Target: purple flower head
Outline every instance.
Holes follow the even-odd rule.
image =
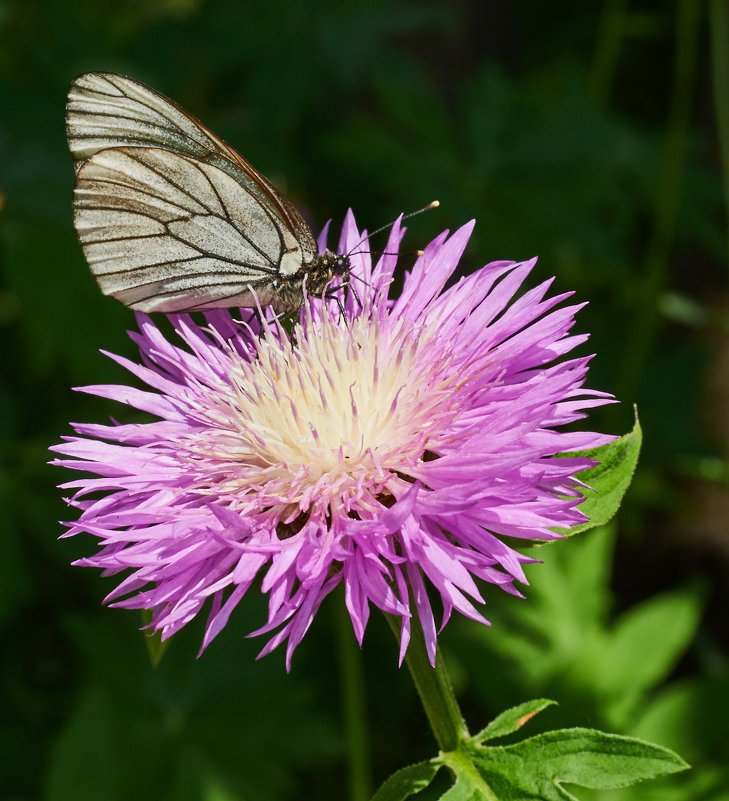
[[[268,621],[254,634],[272,633],[262,655],[286,641],[286,667],[324,598],[340,583],[356,635],[361,643],[372,605],[402,618],[400,661],[408,645],[413,614],[420,618],[430,659],[434,663],[437,632],[427,584],[440,594],[443,626],[453,610],[486,624],[478,609],[484,581],[519,596],[513,582],[527,583],[521,566],[529,561],[502,538],[554,540],[553,529],[583,522],[576,474],[594,462],[562,453],[603,445],[611,437],[559,429],[610,397],[583,388],[589,357],[558,361],[587,337],[569,335],[578,306],[559,306],[571,293],[548,297],[549,280],[514,299],[534,263],[493,262],[444,290],[466,246],[473,224],[434,239],[406,276],[400,298],[387,297],[402,231],[396,224],[384,254],[373,268],[350,213],[344,225],[339,252],[352,252],[352,291],[338,293],[341,300],[308,299],[290,336],[276,323],[260,325],[251,310],[206,312],[206,326],[183,314],[169,316],[181,344],[169,343],[149,317],[138,315],[139,333],[130,334],[141,350],[141,365],[110,355],[148,388],[108,385],[83,387],[81,391],[123,402],[153,416],[151,422],[108,425],[82,424],[54,450],[65,456],[54,462],[86,474],[64,485],[81,514],[64,537],[87,531],[99,540],[99,552],[76,563],[126,575],[106,599],[119,607],[152,609],[152,628],[168,638],[195,617],[210,598],[203,650],[220,631],[257,576],[268,599]]]

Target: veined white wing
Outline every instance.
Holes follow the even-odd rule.
[[[111,295],[133,309],[146,312],[208,309],[224,306],[252,306],[256,303],[250,289],[254,287],[260,303],[278,306],[277,284],[301,270],[302,252],[298,241],[252,193],[219,168],[160,148],[128,147],[103,150],[84,161],[78,174],[74,197],[74,221],[85,256],[104,294]]]
[[[293,311],[302,303],[304,282],[312,295],[323,292],[334,277],[346,277],[350,268],[349,257],[318,253],[313,233],[295,208],[267,179],[209,129],[170,100],[135,80],[110,73],[90,73],[81,76],[71,85],[67,107],[67,133],[77,172],[74,200],[74,221],[84,253],[103,292],[138,310],[170,312],[237,306],[271,305],[282,311]]]
[[[216,166],[229,174],[281,219],[299,241],[304,258],[308,261],[317,257],[317,247],[312,232],[295,207],[266,178],[220,138],[193,116],[169,99],[145,85],[130,78],[112,73],[87,73],[78,77],[70,86],[66,110],[66,125],[68,142],[78,171],[86,159],[103,149],[133,146],[162,148]]]

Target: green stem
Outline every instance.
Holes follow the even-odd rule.
[[[436,667],[431,666],[427,654],[422,630],[418,617],[413,616],[411,636],[405,660],[414,682],[440,750],[444,752],[455,751],[461,742],[470,736],[456,699],[440,650],[436,650]],[[400,641],[401,617],[384,614],[398,642]]]
[[[589,79],[591,95],[599,105],[606,105],[612,88],[619,58],[621,45],[625,35],[627,12],[627,0],[605,0],[600,19],[597,41]]]
[[[652,230],[647,246],[643,283],[635,291],[636,310],[632,330],[627,340],[630,344],[622,367],[617,396],[628,403],[634,401],[644,369],[651,352],[659,322],[658,311],[659,300],[667,281],[668,255],[673,243],[685,169],[696,65],[701,4],[699,0],[679,0],[676,18],[676,34],[675,63],[670,114],[657,193]]]
[[[372,791],[370,764],[370,747],[367,722],[362,657],[352,630],[351,623],[343,598],[336,604],[337,610],[336,632],[341,679],[349,774],[348,779],[350,801],[366,801],[371,797]]]
[[[722,170],[725,210],[727,217],[727,232],[729,236],[729,7],[726,0],[709,0],[709,24],[711,44],[712,72],[718,132],[719,148]]]

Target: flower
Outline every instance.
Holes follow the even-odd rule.
[[[340,252],[352,253],[351,290],[332,300],[308,298],[290,335],[277,321],[261,323],[251,310],[210,312],[203,326],[184,313],[168,317],[182,345],[170,343],[147,315],[137,315],[139,333],[130,334],[141,352],[141,364],[109,354],[149,389],[110,385],[82,387],[81,391],[125,403],[156,418],[148,422],[106,425],[76,424],[74,435],[52,449],[65,456],[53,462],[88,474],[61,487],[75,491],[67,503],[81,510],[64,537],[87,531],[99,540],[100,551],[75,563],[127,574],[105,600],[116,606],[152,610],[152,628],[168,638],[196,616],[210,598],[211,606],[201,651],[212,641],[258,576],[268,600],[268,620],[255,634],[275,632],[260,655],[287,641],[286,668],[324,598],[340,583],[358,641],[362,642],[371,604],[402,619],[400,661],[406,652],[413,614],[420,619],[431,664],[435,659],[437,630],[426,584],[440,593],[444,626],[453,609],[483,624],[481,588],[490,583],[518,596],[514,581],[527,582],[521,565],[530,561],[502,539],[550,540],[561,536],[552,529],[582,523],[578,473],[595,462],[568,452],[595,447],[612,438],[593,433],[561,430],[590,408],[610,401],[607,395],[582,388],[590,357],[558,360],[588,337],[569,335],[578,306],[559,306],[571,293],[546,297],[549,280],[513,299],[535,263],[493,262],[446,289],[474,225],[438,236],[417,260],[397,300],[387,297],[402,231],[395,224],[386,251],[374,268],[350,212],[341,233]]]

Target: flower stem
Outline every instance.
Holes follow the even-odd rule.
[[[349,797],[350,801],[366,801],[371,795],[370,753],[362,663],[362,658],[352,631],[351,623],[342,597],[337,605],[336,633],[341,681],[344,721],[347,743]]]
[[[709,28],[711,45],[712,71],[718,133],[719,154],[721,159],[725,204],[725,213],[727,217],[727,232],[729,232],[729,11],[725,0],[709,0]]]
[[[405,660],[414,682],[440,750],[444,752],[455,751],[461,742],[470,736],[467,727],[456,700],[440,649],[436,649],[436,664],[435,669],[429,662],[422,630],[418,618],[414,617],[412,621],[412,633]],[[389,624],[398,641],[400,640],[401,617],[385,614]]]
[[[668,259],[675,234],[683,180],[686,167],[698,52],[702,4],[697,0],[677,0],[675,25],[675,62],[670,110],[661,168],[658,180],[652,230],[648,238],[642,284],[635,288],[636,311],[632,332],[628,332],[629,347],[621,367],[616,396],[626,400],[635,400],[654,342],[659,322],[659,301],[666,285],[668,270]]]
[[[604,0],[603,9],[601,14],[597,39],[592,66],[590,72],[590,88],[593,99],[600,105],[606,105],[613,85],[621,48],[626,32],[627,10],[628,0]]]

